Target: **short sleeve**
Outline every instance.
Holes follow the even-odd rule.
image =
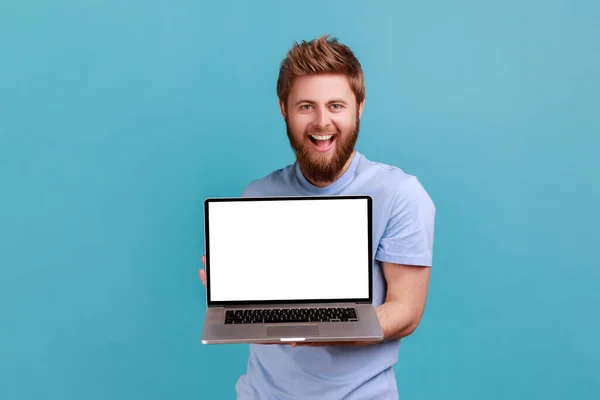
[[[408,265],[432,266],[432,260],[435,213],[435,207],[430,197],[416,177],[412,176],[401,183],[392,202],[392,207],[386,227],[377,248],[376,257],[379,261]]]

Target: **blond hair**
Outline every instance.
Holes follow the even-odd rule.
[[[281,102],[286,106],[289,93],[294,80],[297,76],[323,74],[329,73],[334,74],[343,74],[348,77],[349,83],[359,105],[365,98],[365,88],[363,71],[360,63],[349,47],[338,42],[337,38],[330,38],[328,34],[319,38],[299,43],[295,42],[285,58],[281,63],[277,86],[277,94]]]

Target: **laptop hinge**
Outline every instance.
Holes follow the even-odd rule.
[[[222,305],[216,307],[222,307],[228,309],[251,308],[258,308],[281,307],[292,307],[290,308],[299,307],[309,307],[312,305],[318,305],[322,306],[330,303],[325,301],[324,302],[314,303],[309,303],[287,304],[276,304],[278,303],[270,304],[256,304],[234,305]],[[349,302],[343,302],[331,303],[332,304],[342,304],[346,303],[351,304],[372,304],[372,301],[366,300],[359,300],[361,301]]]

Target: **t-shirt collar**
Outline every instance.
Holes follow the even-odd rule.
[[[295,168],[297,177],[302,187],[311,193],[317,195],[334,195],[340,192],[350,181],[354,175],[360,159],[363,156],[357,151],[355,151],[350,165],[340,178],[333,183],[325,187],[317,187],[308,181],[303,174],[297,161],[295,164]]]

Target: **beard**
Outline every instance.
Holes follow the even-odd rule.
[[[352,131],[342,132],[336,129],[332,130],[318,130],[304,131],[299,140],[291,131],[287,118],[285,119],[287,135],[301,170],[309,181],[318,182],[332,182],[339,176],[350,157],[352,156],[359,133],[360,124],[358,112],[355,121],[355,126]],[[335,141],[332,150],[327,153],[319,153],[314,150],[309,138],[309,134],[316,134],[320,135],[335,134]],[[330,154],[331,151],[335,153]]]

